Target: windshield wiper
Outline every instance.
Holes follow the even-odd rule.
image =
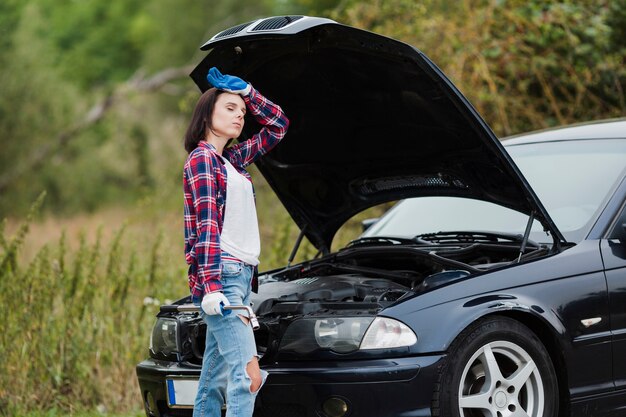
[[[360,245],[383,244],[395,244],[399,245],[404,244],[415,244],[417,240],[413,239],[399,237],[381,236],[369,236],[353,240],[346,245],[346,248]]]
[[[539,244],[529,239],[525,236],[520,234],[513,234],[490,232],[462,231],[452,231],[448,232],[441,232],[420,234],[415,236],[414,240],[419,243],[426,244],[471,243],[479,243],[494,244],[501,243],[502,240],[517,243],[521,245],[539,248]]]

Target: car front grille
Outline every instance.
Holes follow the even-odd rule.
[[[202,320],[198,319],[187,323],[184,331],[183,344],[182,360],[191,364],[201,366],[205,349],[206,335],[206,325]],[[261,328],[254,332],[258,352],[262,357],[268,352],[268,348],[270,335],[266,323],[261,321]]]

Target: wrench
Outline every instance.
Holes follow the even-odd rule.
[[[254,330],[258,330],[260,327],[257,317],[253,311],[251,307],[247,306],[240,305],[234,306],[232,305],[228,306],[224,306],[222,303],[221,308],[223,313],[228,314],[234,310],[241,310],[247,312],[247,316],[253,329]],[[193,304],[181,304],[183,305],[174,306],[176,311],[181,312],[199,312],[201,307],[197,306]]]

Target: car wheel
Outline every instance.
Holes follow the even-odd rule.
[[[544,346],[534,333],[518,321],[504,317],[490,317],[475,323],[459,335],[451,346],[445,361],[440,370],[439,380],[435,388],[432,405],[433,416],[482,417],[555,417],[558,413],[558,391],[556,375],[551,359]]]

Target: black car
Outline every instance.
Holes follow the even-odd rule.
[[[292,120],[287,138],[256,164],[303,233],[320,250],[316,258],[263,273],[253,307],[261,325],[256,335],[261,367],[270,374],[257,399],[255,416],[321,417],[448,416],[618,416],[626,408],[626,119],[581,125],[525,135],[500,142],[461,93],[424,54],[407,44],[318,17],[280,16],[242,24],[217,34],[201,48],[210,51],[191,75],[202,91],[208,88],[205,75],[211,66],[243,77],[282,107]],[[206,328],[196,312],[186,311],[189,297],[161,309],[151,336],[150,357],[136,367],[147,416],[190,416],[201,365]],[[363,209],[393,201],[400,201],[348,246],[331,252],[331,242],[339,227]],[[256,130],[249,122],[243,136]]]

